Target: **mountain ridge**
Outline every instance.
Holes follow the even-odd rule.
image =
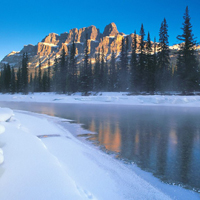
[[[113,22],[105,26],[103,33],[102,34],[96,26],[92,25],[88,27],[84,27],[79,29],[75,28],[69,30],[69,32],[65,32],[60,34],[54,33],[50,33],[46,36],[39,42],[35,45],[31,44],[26,45],[19,51],[13,51],[7,55],[2,59],[0,63],[0,67],[3,67],[4,64],[9,63],[12,67],[16,68],[20,66],[23,54],[27,52],[29,59],[29,68],[36,68],[39,64],[39,60],[41,60],[42,66],[43,68],[47,67],[48,58],[50,58],[51,65],[53,65],[55,57],[59,57],[63,48],[64,48],[67,54],[70,46],[74,40],[75,43],[77,58],[80,62],[83,58],[86,41],[86,32],[88,35],[88,41],[90,57],[94,62],[95,54],[98,49],[104,48],[104,52],[108,61],[111,57],[112,50],[118,55],[120,51],[121,40],[126,36],[129,40],[128,45],[130,52],[131,50],[131,45],[133,37],[133,34],[127,35],[119,32],[115,23]]]
[[[93,63],[95,60],[95,53],[100,49],[104,48],[104,53],[107,60],[110,60],[112,51],[114,51],[117,57],[121,50],[121,42],[123,37],[128,37],[128,51],[131,52],[131,46],[134,34],[133,33],[126,35],[118,31],[116,24],[113,22],[105,26],[103,33],[102,34],[96,26],[92,25],[88,27],[84,27],[79,29],[75,28],[69,30],[69,32],[65,32],[60,34],[54,33],[50,33],[46,36],[39,42],[35,45],[31,44],[25,45],[24,46],[21,51],[13,51],[4,57],[0,63],[0,67],[2,67],[6,64],[9,63],[12,67],[17,68],[21,66],[21,64],[23,53],[27,52],[29,59],[29,68],[33,68],[33,69],[39,65],[39,59],[41,62],[42,68],[46,68],[48,65],[48,58],[50,58],[51,67],[54,63],[55,57],[59,57],[63,48],[64,48],[67,54],[72,43],[74,41],[75,43],[77,59],[79,63],[82,61],[84,55],[84,51],[86,43],[86,34],[88,34],[88,42],[90,57]],[[171,50],[178,50],[180,47],[179,43],[170,47]],[[140,36],[136,34],[137,41],[139,42]]]

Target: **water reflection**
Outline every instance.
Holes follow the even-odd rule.
[[[199,171],[200,167],[200,113],[198,108],[182,108],[160,107],[121,106],[93,105],[61,104],[43,104],[13,103],[9,106],[16,109],[30,110],[36,112],[43,113],[73,120],[78,123],[82,123],[84,128],[97,133],[96,135],[92,135],[89,140],[97,142],[99,145],[103,145],[108,151],[116,152],[118,157],[127,161],[134,162],[143,169],[150,171],[156,176],[167,182],[181,184],[189,188],[195,188],[200,190],[200,175]]]

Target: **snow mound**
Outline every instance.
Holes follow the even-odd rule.
[[[12,110],[8,108],[0,108],[0,122],[4,122],[9,121],[12,116],[14,115]],[[1,165],[4,161],[3,151],[0,147],[0,163]],[[5,128],[4,126],[0,124],[0,134],[4,133],[5,132]]]
[[[2,164],[4,160],[3,151],[0,147],[0,164]]]
[[[9,121],[10,118],[14,115],[12,110],[8,108],[0,108],[0,122],[5,121]],[[1,131],[1,126],[0,128],[0,133]]]
[[[5,127],[2,125],[0,125],[0,133],[1,135],[4,131],[5,133]]]

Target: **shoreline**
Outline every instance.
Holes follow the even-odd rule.
[[[3,102],[38,102],[45,103],[64,103],[68,104],[72,103],[79,104],[94,104],[117,105],[135,105],[140,106],[138,105],[146,106],[144,105],[153,106],[170,106],[175,107],[173,106],[188,107],[200,107],[200,96],[185,96],[169,95],[171,96],[165,95],[147,95],[129,96],[124,92],[103,92],[98,95],[85,96],[81,96],[81,93],[76,93],[72,95],[61,94],[49,93],[37,93],[25,95],[19,94],[0,94],[0,101]]]
[[[55,198],[64,199],[67,197],[70,199],[135,199],[182,199],[186,196],[191,199],[199,199],[199,194],[182,188],[178,186],[171,186],[163,183],[148,172],[145,172],[135,166],[132,170],[123,163],[115,159],[91,145],[84,143],[70,133],[66,128],[62,127],[58,124],[62,119],[41,114],[33,113],[26,111],[14,111],[15,116],[8,122],[4,122],[6,130],[0,137],[1,141],[7,144],[3,148],[5,155],[5,162],[1,165],[5,170],[0,179],[0,190],[4,192],[0,194],[1,199],[18,200],[26,199],[31,196],[36,199],[55,199]],[[71,188],[70,192],[64,190],[60,194],[60,188],[63,182]],[[44,193],[42,198],[40,193],[27,188],[32,188],[36,187],[39,192],[41,187]],[[38,138],[38,135],[52,135],[52,137]],[[35,177],[39,172],[40,176],[35,181]],[[49,192],[49,188],[52,188],[53,196]],[[54,171],[57,177],[50,175]],[[19,193],[23,188],[26,192]],[[19,178],[24,177],[22,182]],[[9,189],[15,187],[14,191]],[[36,159],[40,162],[35,163]],[[56,177],[56,183],[53,182]],[[38,124],[35,128],[34,124]],[[16,184],[20,186],[16,188]],[[58,131],[60,136],[58,138]],[[17,177],[15,174],[17,170]]]

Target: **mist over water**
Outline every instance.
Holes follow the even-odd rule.
[[[77,123],[83,124],[83,128],[97,133],[88,138],[93,142],[103,147],[108,151],[115,152],[117,157],[126,161],[135,163],[141,168],[152,173],[157,177],[166,182],[171,184],[175,183],[191,189],[200,190],[200,172],[199,174],[200,165],[200,108],[194,108],[172,107],[150,106],[94,105],[68,104],[34,103],[5,103],[1,102],[0,106],[7,106],[13,109],[26,110],[50,115],[73,120]]]

